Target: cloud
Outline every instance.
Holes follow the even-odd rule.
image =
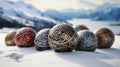
[[[93,7],[101,5],[105,3],[120,3],[120,0],[79,0],[79,4],[85,4],[91,6],[95,6]]]
[[[105,3],[120,3],[120,0],[21,0],[24,1],[27,3],[34,5],[34,6],[42,11],[44,11],[48,9],[51,9],[60,10],[72,8],[73,9],[89,9],[94,8]]]
[[[96,8],[96,7],[106,3],[115,4],[116,3],[120,3],[120,0],[78,0],[79,5],[84,5],[86,10],[87,7],[87,9]]]
[[[56,0],[34,0],[36,1],[32,0],[23,0],[26,2],[32,4],[39,9],[44,11],[45,10],[50,9],[61,10],[69,8],[79,9],[80,8],[85,8],[85,5],[82,5],[77,2],[80,0],[70,0],[72,1],[68,0],[58,0],[60,1]]]
[[[91,6],[97,6],[97,4],[89,0],[79,0],[79,4],[83,4]]]

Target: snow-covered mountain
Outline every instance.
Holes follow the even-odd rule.
[[[41,12],[31,5],[24,3],[26,2],[20,1],[14,2],[6,0],[2,0],[4,1],[0,0],[0,6],[4,14],[6,14],[12,16],[20,16],[24,18],[32,18],[38,16],[42,15],[41,14]]]
[[[105,3],[107,4],[104,4],[98,7],[91,12],[91,18],[97,20],[107,20],[120,21],[120,4],[111,4]]]
[[[36,8],[33,6],[22,1],[18,1],[14,2],[9,0],[0,0],[0,25],[1,25],[0,27],[9,27],[13,26],[11,27],[21,27],[21,25],[24,26],[29,26],[36,27],[41,29],[42,28],[51,27],[56,24],[59,23],[61,23],[66,22],[60,19],[50,18],[52,17],[47,16],[43,16],[42,12],[41,12]],[[11,25],[7,23],[9,22],[9,23],[13,24],[13,25],[9,26]],[[20,25],[16,25],[14,26],[14,25],[15,24],[19,24]],[[4,19],[4,23],[3,21]]]
[[[107,20],[120,21],[120,4],[110,4],[106,3],[104,4],[99,6],[94,9],[87,9],[89,10],[81,9],[77,10],[73,9],[69,9],[61,11],[52,10],[48,10],[43,13],[46,15],[50,15],[48,16],[59,18],[65,20],[70,20],[74,18],[88,18],[96,20]]]
[[[44,15],[47,15],[54,18],[56,17],[57,18],[65,20],[70,20],[74,18],[88,18],[89,16],[89,14],[90,10],[86,10],[82,9],[78,10],[72,9],[67,9],[60,11],[58,11],[50,9],[48,11],[47,9],[44,13]]]

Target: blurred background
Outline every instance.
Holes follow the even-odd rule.
[[[21,28],[22,27],[31,27],[38,31],[41,29],[46,28],[50,28],[54,26],[55,24],[62,23],[70,23],[74,25],[83,24],[87,26],[91,31],[95,31],[97,29],[102,27],[106,27],[112,30],[115,34],[120,35],[120,0],[58,0],[60,1],[56,0],[0,0],[0,32],[8,32],[9,29],[13,29],[12,30]]]

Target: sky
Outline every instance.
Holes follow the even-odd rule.
[[[34,5],[35,7],[42,11],[44,11],[48,9],[52,9],[56,10],[60,11],[58,10],[69,9],[91,9],[96,7],[105,3],[120,3],[120,0],[22,0],[25,1],[27,3]],[[16,1],[18,0],[13,0]]]

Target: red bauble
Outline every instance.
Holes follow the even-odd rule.
[[[36,33],[34,29],[33,31],[33,29],[28,27],[23,27],[25,28],[22,28],[16,33],[15,38],[15,42],[18,47],[27,47],[34,46],[34,41]]]

